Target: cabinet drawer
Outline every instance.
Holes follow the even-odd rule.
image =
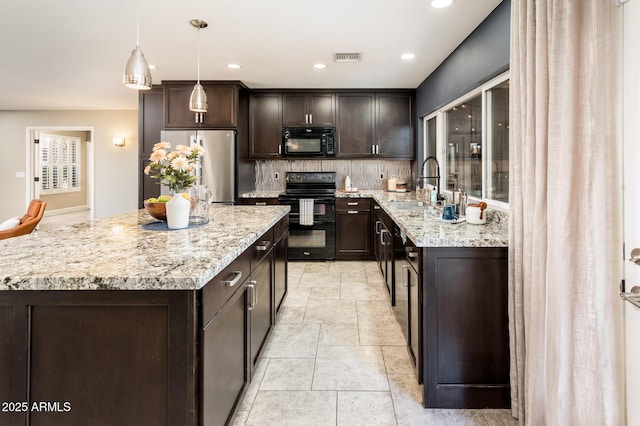
[[[250,197],[245,197],[243,198],[239,198],[238,203],[242,205],[278,205],[278,198],[272,198]]]
[[[251,255],[251,269],[253,270],[264,257],[272,251],[274,241],[273,238],[273,234],[274,228],[271,228],[252,245],[250,249]]]
[[[371,200],[363,198],[336,198],[336,207],[338,211],[359,211],[359,212],[371,210]]]
[[[202,298],[203,300],[202,305],[202,326],[206,325],[216,313],[250,275],[250,250],[245,250],[242,254],[221,272],[217,275],[203,288]]]

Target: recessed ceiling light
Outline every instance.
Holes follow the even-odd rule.
[[[431,6],[434,8],[444,8],[449,6],[455,1],[453,0],[432,0],[431,2]]]
[[[404,60],[410,60],[415,58],[415,54],[411,53],[405,53],[401,55],[401,58]]]
[[[241,67],[240,65],[236,64],[227,64],[227,68],[234,69],[240,69]]]
[[[325,69],[326,67],[326,65],[321,63],[317,63],[313,65],[314,68],[319,69]]]

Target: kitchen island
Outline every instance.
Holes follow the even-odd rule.
[[[286,294],[286,238],[288,207],[216,206],[210,209],[209,224],[182,230],[154,230],[153,220],[144,210],[21,237],[0,241],[0,402],[7,403],[0,415],[0,424],[63,424],[67,425],[134,424],[174,425],[223,424],[232,414],[249,381],[261,349],[275,320],[277,308]]]

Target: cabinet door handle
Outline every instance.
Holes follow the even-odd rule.
[[[357,202],[348,202],[347,205],[350,206],[357,206],[360,204]]]
[[[408,258],[414,259],[418,257],[418,253],[416,252],[411,251],[407,251],[407,254]]]
[[[246,290],[251,292],[251,299],[249,304],[247,307],[247,311],[252,311],[255,307],[257,303],[256,288],[257,281],[251,281],[246,285],[248,290]]]
[[[375,151],[375,145],[372,145],[371,148],[372,153],[374,156],[376,152]]]
[[[227,287],[232,287],[237,284],[240,280],[242,276],[242,272],[240,271],[232,271],[231,275],[225,280],[221,281],[222,285],[223,284]]]
[[[256,246],[256,250],[261,251],[265,251],[269,248],[270,244],[270,242],[268,241],[263,241],[262,240],[261,245]]]
[[[409,281],[406,279],[409,273],[409,270],[410,266],[405,264],[406,265],[402,265],[403,272],[405,272],[402,275],[402,283],[403,287],[408,287],[407,282]]]
[[[309,114],[309,124],[313,124],[312,118],[312,114]]]
[[[356,214],[359,212],[354,210],[350,210],[349,209],[348,214]]]
[[[381,221],[376,221],[375,224],[375,233],[379,235],[381,234]]]
[[[265,202],[256,202],[255,205],[258,206],[265,206],[268,204]]]
[[[281,155],[282,153],[282,147],[280,144],[278,147],[278,154]]]
[[[380,206],[376,205],[374,206],[374,210],[379,210],[382,208]]]
[[[384,237],[385,233],[387,233],[389,232],[385,229],[381,229],[380,236],[380,241],[382,246],[386,246],[387,244]]]
[[[379,145],[376,144],[375,147],[375,154],[379,155]]]

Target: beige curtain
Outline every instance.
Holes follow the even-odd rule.
[[[526,425],[624,425],[624,394],[622,328],[622,304],[618,295],[622,269],[621,205],[615,111],[616,102],[616,8],[612,0],[512,0],[511,22],[510,171],[510,205],[511,209],[509,249],[511,369],[513,413]]]

